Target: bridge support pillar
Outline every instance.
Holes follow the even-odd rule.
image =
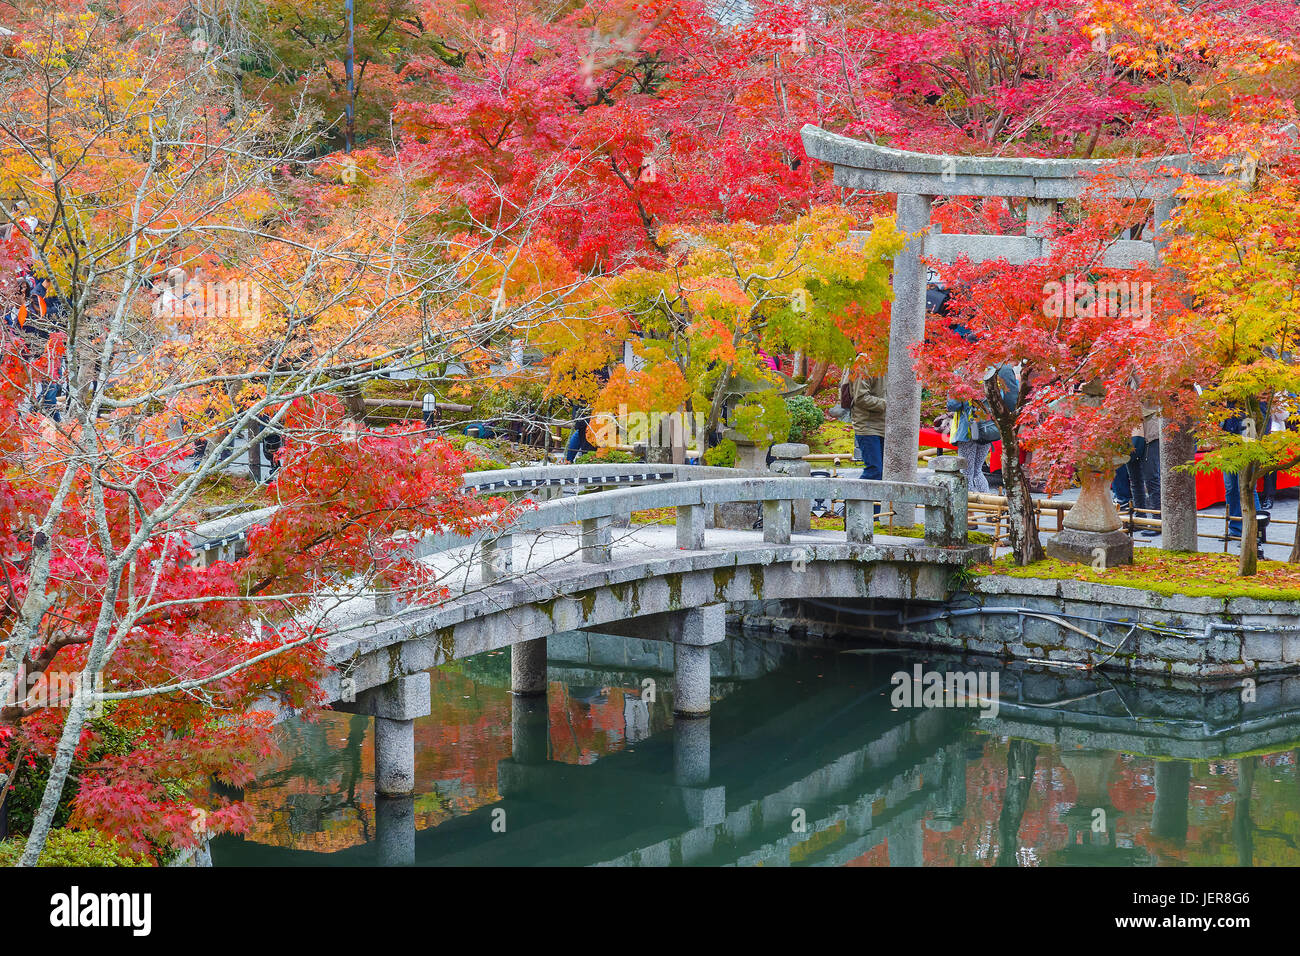
[[[545,695],[547,690],[547,666],[546,661],[547,639],[543,637],[517,643],[511,646],[511,693],[521,696],[532,696]]]
[[[889,829],[887,840],[887,849],[890,867],[919,867],[924,865],[924,833],[922,821],[919,816],[914,819],[908,814],[894,822]]]
[[[674,714],[684,717],[707,716],[711,708],[710,683],[710,653],[708,647],[677,644],[674,649]]]
[[[726,815],[725,787],[709,785],[711,769],[711,720],[707,717],[674,721],[673,731],[674,759],[674,784],[687,819],[692,826],[710,826],[722,823]]]
[[[378,853],[378,861],[381,866],[411,866],[415,860],[415,845],[416,827],[413,795],[399,796],[378,795],[376,799],[376,841]]]
[[[517,764],[532,765],[545,764],[549,755],[549,737],[548,702],[545,696],[513,696],[511,702],[512,758]]]
[[[377,793],[387,796],[407,796],[414,792],[415,774],[414,720],[432,713],[429,674],[421,673],[396,678],[383,685],[361,692],[353,702],[339,702],[334,705],[336,710],[375,717],[375,785]]]
[[[673,727],[674,783],[681,787],[701,787],[709,782],[711,770],[711,748],[710,719],[706,717],[702,719],[675,721]]]
[[[398,796],[414,794],[415,771],[414,720],[399,720],[375,717],[375,784],[378,795]]]
[[[707,716],[711,708],[710,684],[711,680],[710,646],[725,639],[726,604],[714,604],[681,612],[681,631],[674,645],[674,714],[683,717]]]

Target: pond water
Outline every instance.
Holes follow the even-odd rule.
[[[558,635],[550,640],[549,696],[528,700],[509,694],[509,652],[492,653],[441,668],[432,674],[433,714],[416,722],[417,784],[414,800],[376,799],[373,787],[373,731],[370,719],[334,713],[278,727],[280,751],[243,793],[257,820],[247,834],[213,842],[215,865],[369,865],[404,861],[422,865],[829,865],[874,866],[1233,865],[1300,864],[1300,677],[1209,685],[1172,686],[1015,665],[976,673],[966,664],[917,653],[806,648],[738,635],[714,649],[714,709],[708,719],[674,721],[671,709],[671,645],[601,636]],[[949,700],[974,706],[908,706],[899,688],[920,689],[942,671],[986,678],[982,700]]]

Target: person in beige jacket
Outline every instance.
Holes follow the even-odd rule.
[[[864,464],[861,479],[881,480],[883,471],[883,445],[885,430],[885,378],[881,376],[871,376],[862,371],[854,373],[851,366],[845,370],[840,383],[840,405],[849,411],[855,438],[855,446]]]

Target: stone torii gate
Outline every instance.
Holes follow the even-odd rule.
[[[964,254],[974,263],[1002,259],[1017,265],[1045,255],[1049,244],[1044,227],[1061,200],[1080,198],[1094,175],[1113,169],[1117,161],[953,156],[925,154],[884,147],[834,134],[809,124],[800,131],[807,156],[834,165],[834,182],[841,187],[897,194],[896,225],[900,232],[925,235],[911,241],[894,259],[889,351],[883,480],[915,482],[922,390],[912,366],[911,347],[924,339],[926,283],[922,255],[951,263]],[[1174,207],[1179,174],[1161,175],[1164,168],[1218,178],[1219,170],[1192,165],[1186,154],[1128,162],[1128,168],[1149,174],[1126,185],[1125,196],[1154,200],[1155,241],[1118,240],[1106,252],[1103,264],[1116,269],[1157,262],[1161,232]],[[1166,426],[1161,443],[1162,547],[1196,551],[1195,477],[1173,469],[1194,458],[1195,440],[1188,430]],[[996,196],[1028,200],[1025,236],[944,234],[931,224],[931,205],[937,196]],[[895,506],[897,519],[907,525],[915,520],[912,506]]]

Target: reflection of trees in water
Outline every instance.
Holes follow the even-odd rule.
[[[294,778],[313,784],[347,786],[348,777],[360,771],[360,749],[370,725],[370,718],[340,713],[325,713],[311,721],[287,721],[276,728],[275,740],[280,752],[258,771],[256,787],[278,786]],[[345,739],[345,746],[339,747],[339,738]]]
[[[668,731],[673,723],[668,695],[659,693],[652,703],[642,699],[640,687],[622,687],[615,685],[585,685],[552,683],[548,705],[550,713],[550,759],[571,764],[589,764],[602,757],[617,752],[650,736]]]
[[[1028,799],[1033,789],[1038,746],[1028,741],[1013,739],[1007,749],[1007,778],[1001,810],[998,820],[999,847],[996,866],[1018,866],[1019,833]]]
[[[366,779],[364,745],[372,723],[368,718],[354,715],[326,714],[311,722],[288,722],[278,729],[277,739],[282,757],[279,765],[260,773],[256,788],[268,797],[283,788],[283,812],[273,828],[281,838],[313,834],[329,829],[333,825],[355,823],[366,841],[371,838],[370,789],[362,785]],[[342,748],[337,745],[338,735],[346,728],[346,736]]]
[[[374,838],[371,719],[328,712],[315,721],[289,721],[277,729],[278,755],[264,764],[244,795],[257,819],[248,837],[252,841],[310,849],[340,848],[369,842]],[[482,683],[453,668],[432,672],[433,716],[416,721],[417,818],[421,829],[497,801],[497,764],[510,755],[511,701],[505,655],[505,684]],[[553,758],[570,763],[588,762],[671,726],[671,710],[664,694],[648,706],[639,700],[640,686],[554,683],[548,701]],[[478,670],[480,677],[499,678],[500,660]]]
[[[1175,850],[1183,848],[1186,844],[1189,821],[1189,796],[1192,766],[1187,760],[1164,760],[1157,762],[1155,769],[1156,793],[1152,811],[1151,833],[1157,840],[1166,842]]]
[[[1238,764],[1237,785],[1235,798],[1233,802],[1234,811],[1232,829],[1232,834],[1239,866],[1253,866],[1254,827],[1251,818],[1251,800],[1258,758],[1254,756],[1239,759]]]
[[[1095,752],[1097,762],[1112,767],[1107,785],[1097,792],[1079,792],[1068,763],[1077,751],[1011,738],[984,738],[984,752],[969,751],[966,818],[946,832],[932,834],[927,841],[927,863],[935,864],[1015,866],[1029,851],[1041,864],[1084,863],[1214,866],[1300,865],[1300,754],[1293,750],[1201,761],[1158,758],[1110,751]],[[1088,835],[1089,816],[1098,805],[1106,810],[1107,833]]]

